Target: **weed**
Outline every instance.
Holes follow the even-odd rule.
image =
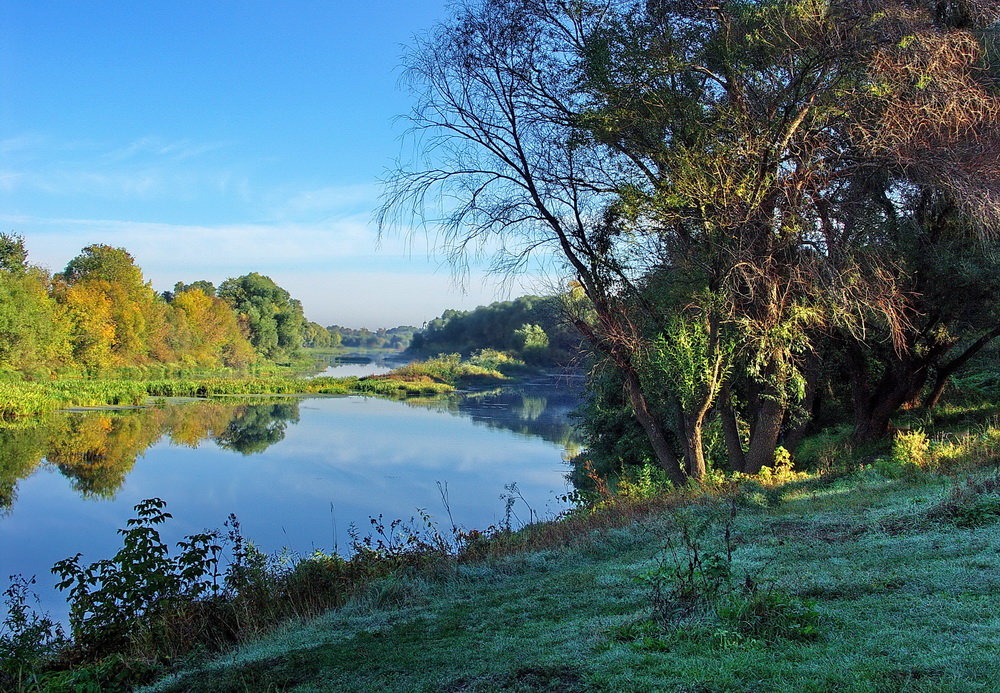
[[[723,625],[747,637],[768,641],[778,637],[794,640],[816,640],[819,636],[821,619],[814,599],[803,599],[775,589],[764,590],[745,587],[742,591],[730,594],[718,603],[716,612]]]
[[[947,498],[927,511],[927,516],[933,519],[944,519],[961,527],[972,528],[985,525],[1000,520],[1000,473],[991,477],[979,480],[971,478],[953,487]]]
[[[912,478],[919,475],[931,465],[930,442],[924,430],[917,429],[912,431],[898,431],[894,438],[889,458],[879,458],[875,464],[876,471],[884,477],[889,479],[906,478]]]
[[[671,516],[673,532],[665,538],[665,550],[654,568],[639,575],[637,579],[649,588],[653,619],[626,624],[614,634],[619,639],[640,641],[642,649],[668,648],[672,630],[682,623],[685,630],[697,625],[710,641],[723,645],[743,638],[768,641],[777,638],[800,640],[814,639],[819,636],[820,616],[815,607],[815,601],[801,598],[770,587],[762,588],[764,582],[760,577],[748,575],[737,585],[733,568],[733,528],[736,516],[736,502],[731,498],[726,504],[713,506],[702,504],[676,511]],[[705,619],[715,622],[715,627],[705,628]]]
[[[61,626],[47,617],[37,615],[28,605],[28,597],[33,594],[31,588],[36,583],[34,578],[26,579],[21,576],[10,576],[11,584],[3,594],[8,614],[0,626],[0,690],[23,690],[38,683],[40,672],[47,666],[47,660],[59,650],[65,642]]]
[[[198,600],[219,595],[219,555],[222,549],[214,532],[193,535],[178,543],[179,555],[171,556],[156,527],[171,517],[161,499],[147,499],[134,506],[137,517],[128,521],[126,528],[119,531],[123,538],[122,546],[113,558],[84,566],[80,564],[81,553],[60,561],[52,569],[60,578],[57,588],[69,591],[71,628],[76,646],[91,656],[121,651],[138,631],[155,638],[158,634],[149,632],[148,624],[155,623],[170,603]]]

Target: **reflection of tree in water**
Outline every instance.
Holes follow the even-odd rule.
[[[446,398],[410,399],[404,400],[408,405],[432,409],[471,419],[475,423],[491,428],[512,431],[522,435],[541,438],[565,447],[573,444],[579,439],[570,419],[570,414],[580,403],[579,395],[569,387],[561,387],[557,384],[525,384],[517,387],[505,387],[483,392],[470,393]]]
[[[0,429],[0,515],[6,514],[11,509],[16,498],[16,487],[18,482],[29,477],[35,470],[44,457],[47,438],[47,429],[43,426],[34,425],[32,426],[4,429]]]
[[[135,415],[105,413],[62,417],[61,422],[51,429],[46,457],[61,473],[72,481],[73,487],[85,497],[113,497],[140,455],[162,436],[166,415],[163,410],[151,409]]]
[[[547,409],[548,401],[546,397],[534,397],[522,394],[519,403],[512,406],[512,411],[521,421],[537,421]]]
[[[256,453],[283,439],[288,422],[297,422],[299,417],[298,402],[239,404],[211,401],[132,411],[53,414],[26,426],[0,428],[0,515],[10,511],[16,499],[18,482],[31,476],[45,459],[71,481],[73,488],[86,497],[112,498],[120,488],[139,457],[152,445],[168,433],[174,444],[195,447],[203,440],[216,439],[221,447],[245,454]]]
[[[235,406],[232,402],[208,401],[169,407],[168,411],[169,417],[167,424],[171,440],[176,445],[193,448],[197,448],[201,442],[207,439],[214,439],[221,435],[243,405]]]
[[[287,402],[244,405],[238,408],[236,414],[229,422],[225,429],[216,437],[216,441],[222,448],[236,451],[248,455],[261,452],[284,438],[288,422],[299,422],[299,408],[298,401],[285,401]]]

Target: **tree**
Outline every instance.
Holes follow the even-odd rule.
[[[171,304],[173,349],[179,358],[204,366],[214,366],[243,367],[254,360],[254,350],[240,329],[237,316],[229,304],[222,299],[206,293],[196,282],[191,288],[182,288],[174,294]]]
[[[8,272],[18,273],[27,270],[27,252],[24,242],[23,237],[15,234],[0,233],[0,270]]]
[[[0,369],[15,371],[29,375],[44,374],[67,364],[70,357],[69,333],[70,327],[65,309],[54,301],[49,292],[50,278],[44,270],[27,264],[27,254],[22,237],[0,233]]]
[[[303,342],[305,346],[316,348],[327,348],[333,346],[333,341],[330,333],[327,329],[315,322],[307,322],[304,329]]]
[[[305,321],[301,304],[268,277],[254,272],[237,278],[228,279],[219,286],[218,296],[228,302],[240,316],[248,331],[250,342],[259,354],[272,359],[296,354],[302,344]]]
[[[168,361],[172,358],[166,339],[166,305],[144,278],[140,269],[126,249],[96,244],[86,247],[68,263],[63,273],[55,277],[55,295],[69,310],[74,326],[72,341],[75,359],[90,368],[142,364],[151,360]]]
[[[756,2],[483,0],[460,7],[451,20],[418,45],[409,57],[410,75],[419,100],[412,119],[429,159],[395,176],[380,218],[384,229],[400,214],[443,222],[442,242],[458,260],[477,241],[498,246],[497,267],[514,269],[539,248],[556,253],[589,300],[595,320],[579,314],[574,322],[596,352],[620,373],[626,396],[657,460],[675,483],[705,473],[700,431],[710,413],[732,411],[750,427],[749,446],[733,439],[732,465],[752,473],[771,463],[789,410],[807,389],[802,364],[831,331],[860,343],[870,326],[881,325],[896,349],[905,350],[908,306],[893,262],[867,242],[891,214],[907,213],[915,191],[946,193],[969,223],[987,225],[996,208],[995,100],[978,69],[980,41],[969,29],[997,20],[1000,10],[987,3],[890,2],[877,7],[866,0],[761,0]],[[685,386],[659,394],[653,374],[674,368],[686,371]],[[692,349],[685,354],[660,351],[655,345],[684,333]],[[433,213],[426,204],[433,190],[456,205]]]

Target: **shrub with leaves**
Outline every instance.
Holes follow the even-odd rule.
[[[119,530],[123,538],[122,546],[112,558],[85,565],[80,564],[81,554],[59,561],[52,571],[61,578],[56,587],[69,592],[71,627],[75,643],[90,654],[120,651],[141,624],[147,625],[155,621],[154,616],[173,602],[216,596],[219,591],[219,558],[221,550],[216,533],[208,532],[190,536],[178,543],[179,553],[171,557],[169,548],[162,540],[157,527],[172,516],[164,510],[165,502],[156,498],[144,500],[135,506],[136,518],[129,520],[126,528]]]
[[[57,651],[65,641],[61,626],[47,617],[37,615],[28,605],[28,599],[32,592],[31,588],[35,583],[35,578],[27,579],[21,576],[10,576],[11,584],[4,592],[4,601],[8,614],[0,626],[0,690],[24,690],[38,683],[39,674],[44,668],[46,659]]]

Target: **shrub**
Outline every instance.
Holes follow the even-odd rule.
[[[52,569],[61,579],[56,587],[69,591],[70,623],[75,644],[89,656],[124,651],[135,634],[148,628],[172,602],[197,600],[219,595],[219,557],[221,550],[216,533],[195,534],[178,543],[179,554],[171,556],[156,527],[171,517],[161,499],[146,499],[135,506],[136,518],[129,520],[126,528],[119,531],[123,538],[122,546],[113,558],[84,566],[80,564],[81,553],[60,561]]]
[[[795,640],[815,640],[819,637],[821,616],[815,607],[815,600],[805,600],[778,590],[767,590],[747,589],[729,595],[718,604],[717,614],[724,625],[745,636],[763,640],[770,640],[777,637]]]
[[[900,431],[895,434],[889,458],[879,458],[875,463],[875,468],[878,473],[887,478],[893,479],[916,476],[931,465],[930,443],[926,434],[921,429],[910,431]]]
[[[4,593],[4,601],[8,614],[0,626],[0,690],[25,690],[38,684],[40,674],[46,666],[47,661],[65,642],[61,626],[45,616],[40,616],[31,610],[27,603],[35,578],[27,579],[20,576],[12,576],[10,585]]]

